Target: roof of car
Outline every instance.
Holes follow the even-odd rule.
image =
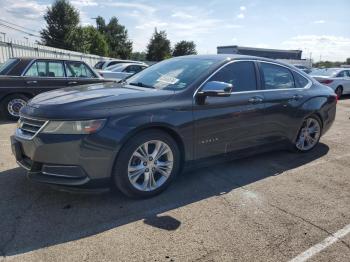
[[[74,60],[62,58],[58,58],[42,57],[13,57],[13,59],[19,59],[23,61],[41,60],[49,60],[64,61],[79,62],[83,62],[85,61],[78,60]]]
[[[245,60],[243,59],[252,60],[260,60],[273,62],[277,62],[278,61],[266,58],[261,57],[244,55],[234,54],[213,54],[211,55],[193,55],[181,56],[181,58],[187,58],[206,59],[211,59],[219,61],[230,60]]]

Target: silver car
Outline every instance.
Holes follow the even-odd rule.
[[[344,94],[350,94],[350,68],[326,68],[324,69],[316,69],[311,72],[310,75],[311,76],[321,83],[330,87],[334,90],[338,97],[339,98]]]
[[[122,63],[124,64],[120,64],[109,67],[106,68],[106,70],[100,71],[100,75],[104,77],[105,79],[122,80],[135,74],[139,72],[148,67],[146,64],[132,63]]]

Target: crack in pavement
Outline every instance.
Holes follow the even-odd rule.
[[[268,202],[267,203],[268,205],[277,209],[286,214],[290,215],[290,216],[298,218],[306,223],[307,223],[315,227],[324,232],[330,236],[336,237],[333,233],[322,227],[302,217],[277,206],[277,205],[272,204]],[[341,239],[338,240],[343,244],[350,250],[350,245],[343,240]]]

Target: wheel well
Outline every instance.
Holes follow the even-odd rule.
[[[17,93],[12,93],[8,94],[1,98],[1,102],[2,101],[8,97],[14,95],[23,95],[29,98],[29,99],[35,96],[29,93],[21,92],[15,92]]]
[[[142,128],[137,130],[137,131],[130,134],[122,143],[122,147],[131,139],[140,133],[149,130],[158,130],[168,134],[169,135],[174,139],[178,146],[180,151],[181,163],[182,164],[185,160],[185,150],[184,143],[182,139],[179,134],[172,129],[168,127],[164,126],[149,126]],[[119,151],[117,156],[115,157],[118,158],[119,154],[120,151]]]
[[[341,85],[339,85],[335,88],[338,89],[336,88],[341,88],[343,91],[343,86]]]

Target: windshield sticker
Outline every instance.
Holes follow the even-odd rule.
[[[162,76],[156,80],[156,81],[165,83],[174,85],[175,84],[180,80],[178,79],[177,78],[165,75]]]

